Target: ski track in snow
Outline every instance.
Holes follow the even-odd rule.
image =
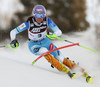
[[[64,74],[56,69],[55,68],[53,69],[51,68],[49,63],[43,58],[42,58],[36,62],[33,66],[31,65],[32,61],[38,57],[32,54],[31,53],[28,49],[27,45],[27,41],[25,44],[21,43],[20,44],[19,48],[15,50],[11,48],[1,48],[0,51],[0,70],[1,68],[0,75],[0,87],[34,87],[32,86],[39,87],[49,87],[54,86],[59,87],[63,86],[74,87],[100,87],[100,82],[99,84],[100,79],[99,78],[100,69],[99,64],[99,54],[86,49],[82,48],[78,46],[74,46],[69,48],[67,48],[60,50],[63,54],[63,55],[67,57],[67,56],[72,60],[73,60],[78,63],[79,61],[80,66],[84,67],[89,74],[93,77],[93,83],[91,84],[89,84],[85,82],[85,78],[81,76],[78,76],[78,74],[77,75],[75,79],[73,79],[73,80],[68,77],[68,75]],[[74,33],[71,35],[62,35],[62,38],[69,40],[73,42],[79,42],[81,46],[82,45],[88,47],[92,49],[96,49],[95,46],[96,44],[94,40],[95,37],[94,31],[93,29],[80,33]],[[58,47],[64,46],[68,44],[70,44],[66,42],[57,40],[53,40],[54,44]],[[79,73],[79,72],[76,71],[76,73]],[[90,35],[87,34],[90,33]]]

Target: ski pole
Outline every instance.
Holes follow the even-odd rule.
[[[6,47],[10,47],[10,43],[9,45],[1,46],[0,47],[1,48]]]
[[[58,50],[69,47],[77,45],[79,45],[79,43],[76,43],[72,44],[64,46],[51,50],[44,53],[32,62],[33,65],[38,59],[39,59],[45,55],[47,55],[47,54],[52,52]]]
[[[97,53],[100,53],[100,52],[87,47],[81,45],[77,45],[79,46],[86,49],[90,50]],[[61,38],[58,37],[56,38],[67,42],[72,43],[74,44],[75,43],[67,40],[65,40]]]
[[[81,45],[77,45],[79,46],[86,49],[90,50],[97,53],[100,53],[100,52],[87,47]],[[55,34],[55,38],[58,39],[62,40],[63,41],[68,42],[74,44],[74,42],[69,41],[56,36]],[[48,34],[47,37],[49,36]]]

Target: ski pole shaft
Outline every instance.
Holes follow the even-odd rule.
[[[93,51],[93,52],[100,53],[100,52],[87,47],[81,45],[77,45],[79,46],[86,49]],[[64,41],[74,44],[75,43],[70,41],[60,38],[61,37],[56,37],[56,38],[61,40]]]
[[[1,46],[0,47],[1,48],[6,47],[10,47],[10,43],[9,45]]]
[[[46,52],[33,61],[32,64],[33,64],[39,59],[45,55],[47,55],[47,54],[52,52],[58,50],[69,47],[77,45],[79,45],[79,43],[75,43],[73,44],[72,44],[60,47]]]

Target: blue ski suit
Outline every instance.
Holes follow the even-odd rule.
[[[35,55],[39,55],[43,54],[43,53],[51,50],[56,48],[56,46],[52,43],[48,37],[46,37],[47,29],[47,27],[51,28],[51,29],[57,36],[61,36],[62,34],[62,32],[58,27],[51,19],[46,17],[44,18],[42,23],[38,24],[33,16],[32,16],[28,18],[28,20],[12,30],[11,30],[10,34],[11,40],[12,40],[16,39],[16,34],[17,34],[25,30],[28,30],[28,46],[30,51]],[[59,59],[59,57],[63,57],[64,58],[60,51],[58,50],[51,53],[56,59]]]

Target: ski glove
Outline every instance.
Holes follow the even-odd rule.
[[[14,49],[16,49],[19,45],[18,41],[17,40],[13,40],[10,44],[10,46]]]
[[[57,38],[56,34],[52,33],[53,32],[48,32],[47,34],[46,32],[46,36],[50,39],[56,39]]]

